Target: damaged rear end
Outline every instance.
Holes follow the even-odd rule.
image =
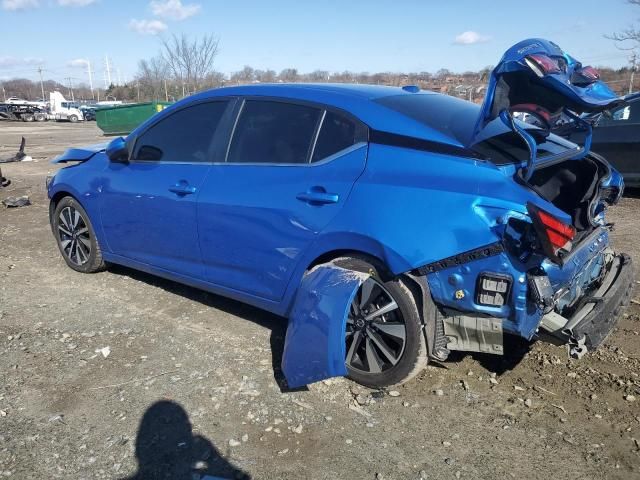
[[[449,259],[424,268],[435,301],[442,306],[442,320],[448,350],[469,350],[502,353],[501,330],[529,339],[542,330],[569,344],[573,355],[578,357],[600,345],[615,326],[621,309],[629,302],[634,278],[630,257],[614,253],[609,244],[609,232],[613,226],[605,221],[606,208],[619,202],[624,188],[622,178],[604,158],[590,151],[590,127],[579,118],[582,113],[598,112],[620,104],[621,100],[602,82],[594,69],[584,66],[551,42],[539,39],[522,41],[508,50],[492,74],[486,97],[469,143],[470,147],[498,165],[504,174],[535,195],[512,209],[497,207],[491,199],[479,199],[476,209],[488,220],[500,239],[483,258],[448,268]],[[574,127],[589,130],[584,145],[575,145],[552,134],[559,124],[563,130]],[[536,126],[526,125],[515,119],[523,113],[534,117]]]

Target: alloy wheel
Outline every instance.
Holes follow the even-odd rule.
[[[57,227],[62,251],[69,261],[79,266],[83,265],[89,261],[91,253],[91,239],[89,229],[87,223],[79,211],[71,206],[67,206],[60,211]]]
[[[351,369],[366,373],[375,374],[383,372],[396,365],[401,358],[404,351],[407,336],[406,327],[402,314],[395,300],[382,284],[372,278],[368,278],[361,286],[351,305],[346,327],[346,363]]]

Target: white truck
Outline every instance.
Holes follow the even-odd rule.
[[[85,119],[81,110],[80,110],[75,102],[67,101],[61,93],[56,91],[50,93],[50,110],[49,119],[60,121],[69,121],[73,123]]]

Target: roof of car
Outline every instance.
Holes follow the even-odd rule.
[[[230,95],[239,94],[241,95],[262,94],[266,91],[273,92],[285,96],[297,96],[296,94],[302,92],[324,94],[334,94],[340,96],[349,96],[367,99],[374,99],[386,96],[407,94],[405,95],[411,95],[412,93],[400,87],[383,86],[379,85],[357,84],[323,83],[276,83],[272,84],[251,84],[210,90],[208,91]],[[420,93],[434,93],[427,91],[423,91]]]

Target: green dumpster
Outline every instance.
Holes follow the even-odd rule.
[[[166,102],[150,102],[144,103],[126,104],[96,108],[96,120],[98,127],[102,130],[105,135],[125,135],[131,132],[138,126],[156,113],[161,111],[172,103]]]

